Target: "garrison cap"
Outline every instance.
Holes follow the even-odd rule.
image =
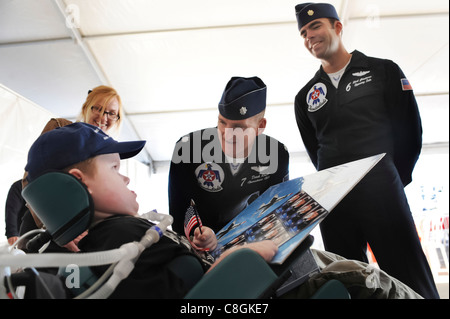
[[[314,20],[321,18],[333,18],[339,20],[339,17],[333,5],[326,3],[312,3],[311,2],[307,3],[297,4],[295,8],[298,25],[299,30],[304,26]]]
[[[266,107],[266,95],[267,91],[266,86],[260,78],[256,77],[245,78],[243,77],[232,77],[226,86],[218,106],[221,115],[230,120],[240,120],[249,118],[263,111]]]

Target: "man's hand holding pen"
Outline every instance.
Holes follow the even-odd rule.
[[[217,239],[214,232],[211,228],[205,226],[201,226],[201,230],[200,227],[195,228],[193,242],[196,246],[205,250],[208,251],[215,249],[217,245]]]

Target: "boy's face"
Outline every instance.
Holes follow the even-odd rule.
[[[112,214],[136,215],[139,209],[139,205],[136,200],[137,195],[126,186],[131,182],[129,178],[119,173],[120,165],[120,158],[118,153],[97,156],[93,159],[95,167],[95,173],[91,174],[84,174],[83,181],[88,188],[93,199],[96,213],[96,218],[104,218]]]

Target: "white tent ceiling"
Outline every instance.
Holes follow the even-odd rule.
[[[113,86],[119,91],[123,101],[127,120],[122,131],[122,139],[138,138],[147,140],[146,152],[155,169],[169,162],[175,141],[186,132],[216,125],[217,105],[225,85],[231,76],[260,76],[268,86],[267,133],[286,143],[292,155],[302,154],[304,150],[295,122],[293,104],[295,94],[318,69],[319,63],[305,51],[297,30],[294,11],[297,0],[5,0],[0,0],[0,82],[59,117],[76,118],[89,88],[102,84]],[[414,88],[421,109],[424,126],[424,143],[429,144],[444,143],[448,153],[449,63],[449,3],[445,0],[376,0],[338,0],[329,2],[335,5],[344,23],[344,40],[348,50],[357,49],[369,55],[393,59],[401,66]]]

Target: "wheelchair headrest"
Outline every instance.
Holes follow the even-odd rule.
[[[64,172],[56,171],[47,173],[39,177],[25,187],[22,192],[23,197],[43,223],[54,242],[61,246],[65,245],[87,230],[92,220],[94,212],[94,205],[91,197],[85,185],[72,175]]]

